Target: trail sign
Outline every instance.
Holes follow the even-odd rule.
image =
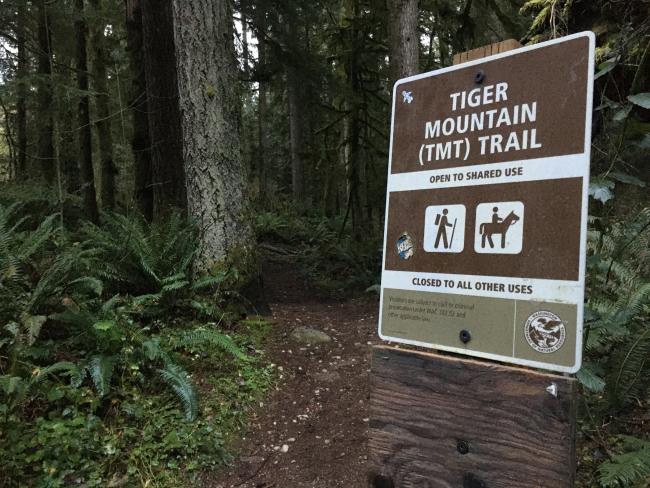
[[[400,80],[394,86],[380,309],[379,332],[382,339],[563,372],[576,372],[581,366],[586,234],[595,36],[586,32]]]

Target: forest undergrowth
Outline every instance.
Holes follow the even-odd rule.
[[[224,444],[246,426],[246,410],[262,398],[274,380],[273,370],[260,351],[268,325],[259,318],[246,319],[244,301],[238,294],[238,274],[235,268],[204,276],[192,276],[192,264],[198,248],[196,228],[177,213],[171,214],[162,222],[147,224],[135,215],[103,214],[101,226],[74,219],[75,200],[68,201],[62,218],[59,208],[52,207],[39,189],[3,187],[0,209],[0,455],[0,486],[188,486],[201,471],[215,468],[229,459]],[[21,193],[21,202],[11,201],[11,194]]]

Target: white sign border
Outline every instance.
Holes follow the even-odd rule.
[[[588,208],[589,166],[588,164],[583,183],[582,206],[578,287],[582,292],[583,300],[577,303],[577,328],[575,364],[571,366],[563,366],[545,362],[535,361],[442,345],[386,336],[382,334],[382,316],[385,286],[383,280],[386,269],[386,252],[384,252],[382,263],[382,280],[380,294],[378,334],[381,340],[440,350],[530,367],[566,373],[576,373],[580,368],[582,363],[583,341],[584,295],[586,264],[586,247]],[[534,50],[584,37],[588,38],[589,43],[586,112],[583,156],[590,162],[591,144],[591,132],[593,103],[595,36],[592,31],[585,31],[560,38],[490,56],[429,72],[423,73],[398,80],[393,88],[387,186],[390,187],[392,164],[395,110],[397,89],[400,84],[447,73],[507,57],[514,56]],[[388,250],[387,242],[389,199],[390,192],[387,188],[385,204],[384,251]],[[480,166],[491,166],[495,163],[488,163]]]

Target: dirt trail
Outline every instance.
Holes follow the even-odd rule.
[[[338,301],[321,298],[304,284],[284,263],[270,263],[265,266],[265,283],[272,310],[272,330],[266,350],[269,358],[279,369],[282,378],[278,387],[250,419],[250,429],[238,449],[239,455],[233,467],[205,486],[216,488],[302,488],[365,487],[367,455],[366,445],[368,422],[368,379],[370,364],[370,342],[376,340],[377,299]],[[316,346],[296,344],[289,336],[296,326],[305,326],[323,331],[332,338],[331,342]]]

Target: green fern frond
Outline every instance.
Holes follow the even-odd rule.
[[[193,291],[199,290],[221,284],[229,277],[229,273],[225,272],[214,275],[209,275],[201,278],[194,282],[192,286]]]
[[[606,461],[598,468],[599,480],[600,484],[606,488],[622,488],[634,486],[648,486],[650,483],[650,442],[643,440],[625,436],[623,439],[623,447],[625,452],[612,456],[611,460]]]
[[[62,323],[71,325],[82,331],[89,330],[97,320],[96,316],[85,308],[76,308],[68,307],[63,312],[50,315],[48,318]]]
[[[101,311],[105,314],[115,309],[118,304],[121,301],[122,297],[118,294],[116,294],[108,300],[102,304]]]
[[[31,258],[42,249],[44,245],[52,236],[56,229],[55,226],[55,220],[58,215],[52,215],[44,220],[35,231],[30,233],[29,238],[25,239],[17,252],[18,259],[25,260]]]
[[[162,287],[161,291],[164,293],[176,291],[185,288],[189,286],[190,282],[186,278],[186,273],[178,273],[174,275],[166,278],[161,281]]]
[[[96,250],[92,249],[83,249],[78,246],[72,246],[67,249],[58,255],[56,259],[46,271],[44,272],[33,291],[29,305],[29,310],[34,311],[43,305],[46,301],[63,293],[73,280],[77,277],[86,275],[92,265],[92,261],[96,254]]]
[[[163,369],[159,369],[158,371],[162,379],[172,390],[180,400],[185,416],[188,421],[194,421],[198,414],[198,399],[195,387],[186,371],[181,367],[172,363],[167,363]]]
[[[102,295],[103,289],[103,285],[102,281],[97,278],[89,276],[85,276],[76,279],[70,282],[69,286],[81,285],[80,286],[82,289],[91,291],[93,293],[98,297]]]
[[[162,360],[166,364],[171,362],[169,356],[165,350],[161,346],[159,338],[155,337],[156,338],[149,339],[143,342],[142,345],[143,352],[146,358],[151,361]]]
[[[160,292],[165,284],[169,284],[170,277],[180,275],[186,280],[191,274],[191,267],[198,245],[196,228],[179,213],[175,212],[164,218],[149,224],[137,216],[127,216],[114,213],[106,214],[102,227],[86,223],[82,232],[85,238],[84,246],[101,250],[96,262],[97,275],[101,277],[117,291],[134,295],[152,294]]]
[[[91,358],[88,364],[88,371],[99,396],[102,397],[108,393],[110,389],[110,385],[116,359],[113,356],[97,355]]]
[[[209,346],[215,347],[232,355],[240,359],[245,359],[247,356],[228,335],[213,329],[198,328],[181,335],[178,342],[178,346],[183,348],[190,349]]]
[[[609,367],[610,373],[607,379],[607,393],[610,403],[617,406],[624,406],[644,397],[650,385],[650,379],[646,373],[650,368],[650,327],[647,327],[639,333],[631,336],[627,340],[616,347],[612,356]]]
[[[70,375],[77,373],[78,369],[76,365],[72,362],[62,361],[63,362],[58,362],[44,368],[38,369],[33,372],[31,380],[32,385],[43,381],[50,376],[57,373],[64,372]]]
[[[545,5],[539,12],[534,19],[530,29],[531,33],[536,31],[549,21],[551,15],[552,9],[551,5]]]

